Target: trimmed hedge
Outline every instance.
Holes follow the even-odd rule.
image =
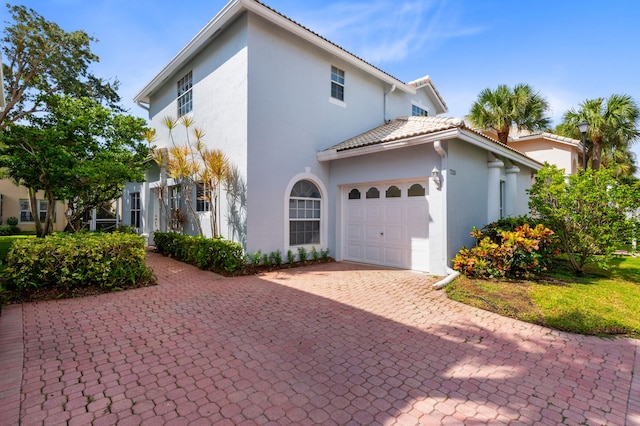
[[[151,269],[146,266],[145,257],[145,239],[135,235],[119,233],[90,233],[82,232],[74,234],[56,234],[41,238],[15,240],[7,256],[7,267],[5,271],[5,289],[21,293],[42,288],[58,288],[68,290],[91,286],[115,290],[134,285],[147,285],[156,281]]]
[[[0,225],[0,236],[7,236],[18,235],[22,232],[21,231],[19,227],[14,225]]]
[[[226,240],[222,238],[208,238],[184,235],[172,232],[161,232],[155,231],[154,238],[156,252],[183,262],[194,265],[201,269],[219,272],[233,273],[244,268],[245,262],[243,250],[242,246],[238,243]]]

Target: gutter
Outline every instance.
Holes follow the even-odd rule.
[[[443,279],[439,281],[432,285],[434,289],[438,290],[443,288],[450,283],[460,276],[460,272],[452,270],[451,268],[447,268],[447,271],[448,275]]]

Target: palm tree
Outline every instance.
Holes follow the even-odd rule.
[[[628,95],[613,94],[607,99],[601,98],[585,100],[580,106],[578,110],[572,109],[564,113],[563,122],[557,129],[560,134],[578,139],[581,137],[577,127],[578,122],[586,121],[590,124],[586,139],[591,142],[589,148],[591,159],[591,166],[594,170],[598,170],[602,162],[603,149],[613,152],[619,149],[623,150],[638,139],[640,135],[637,127],[637,123],[640,116],[640,111],[635,101]]]
[[[512,89],[506,85],[499,85],[495,91],[488,88],[481,91],[473,105],[467,118],[472,124],[484,130],[493,129],[497,132],[499,141],[506,144],[508,140],[510,130],[514,125],[521,130],[547,130],[550,124],[550,118],[544,115],[549,109],[549,105],[545,98],[526,84],[518,84]]]

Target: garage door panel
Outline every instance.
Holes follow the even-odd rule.
[[[384,229],[384,243],[394,245],[405,245],[405,231],[404,227],[400,225],[392,226],[387,225]]]
[[[406,206],[400,203],[396,200],[384,206],[384,215],[385,223],[402,223],[404,220],[404,213]]]
[[[364,226],[360,224],[354,223],[347,225],[346,233],[347,235],[347,241],[358,241],[363,239],[364,235]]]
[[[428,270],[428,203],[426,197],[407,197],[407,190],[413,184],[421,181],[417,180],[410,183],[403,181],[393,181],[375,185],[380,191],[381,198],[349,200],[346,193],[356,187],[364,194],[373,185],[351,185],[345,194],[345,205],[343,226],[345,227],[345,259],[375,264],[426,271]],[[399,186],[402,197],[385,198],[384,189],[392,185]]]
[[[365,207],[365,211],[364,220],[368,223],[373,222],[378,223],[383,217],[383,207],[377,199],[376,201],[373,201],[371,205]]]
[[[363,257],[363,247],[360,243],[354,244],[347,243],[346,248],[346,253],[347,259],[362,259]]]
[[[384,264],[384,248],[380,246],[374,246],[368,245],[364,247],[364,261],[369,263],[380,264]]]
[[[383,242],[381,233],[384,234],[379,225],[365,225],[365,234],[363,240],[367,243],[372,243],[379,244]]]
[[[385,247],[384,252],[384,264],[389,266],[400,267],[405,267],[405,253],[406,249],[399,247]]]

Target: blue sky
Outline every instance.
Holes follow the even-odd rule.
[[[450,116],[465,116],[481,89],[504,84],[528,83],[549,100],[554,124],[559,124],[563,113],[586,99],[609,96],[614,93],[628,94],[640,103],[640,2],[633,0],[536,0],[362,0],[352,1],[330,0],[263,0],[266,4],[336,43],[401,80],[407,82],[429,74],[447,103]],[[69,31],[81,29],[100,40],[92,49],[102,58],[93,70],[99,77],[120,79],[123,102],[132,114],[146,118],[145,111],[136,106],[130,99],[226,4],[225,0],[27,0],[18,2],[8,0],[12,4],[24,4]],[[3,23],[9,19],[6,7],[1,6],[0,13]],[[640,154],[640,142],[633,150]]]

